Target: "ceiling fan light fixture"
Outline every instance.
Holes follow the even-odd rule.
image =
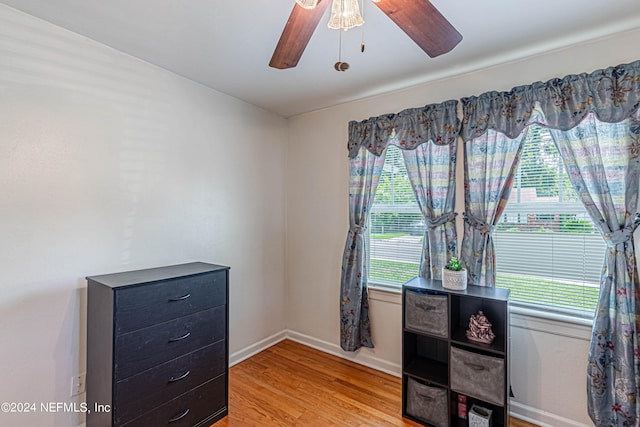
[[[319,0],[295,0],[296,3],[303,8],[308,9],[314,9],[317,5]]]
[[[364,24],[364,20],[360,12],[357,0],[333,0],[330,19],[327,26],[332,29],[340,29],[347,30],[356,26],[360,26]]]

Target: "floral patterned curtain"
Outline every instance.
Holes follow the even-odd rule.
[[[617,123],[604,123],[591,114],[575,127],[567,131],[551,130],[552,135],[560,151],[572,183],[595,225],[599,230],[607,243],[601,280],[598,307],[595,317],[589,355],[588,374],[588,405],[589,415],[597,426],[636,426],[640,420],[640,407],[637,401],[640,376],[638,337],[640,306],[639,280],[633,233],[640,222],[638,214],[638,189],[640,182],[640,112],[636,111],[633,117]]]
[[[374,347],[372,343],[368,310],[367,271],[367,263],[368,243],[365,229],[368,222],[370,208],[374,198],[385,159],[384,153],[378,157],[365,149],[361,149],[359,155],[350,160],[349,203],[349,220],[350,224],[343,256],[341,284],[341,346],[346,351],[354,351],[361,347]]]
[[[463,109],[463,123],[461,133],[463,141],[467,142],[491,129],[500,132],[510,138],[517,138],[531,121],[531,117],[537,104],[544,115],[547,127],[554,129],[567,130],[575,127],[591,112],[602,122],[615,123],[629,118],[637,110],[640,103],[640,94],[638,90],[640,83],[640,60],[632,63],[595,71],[590,74],[571,75],[566,77],[514,88],[508,92],[488,92],[481,95],[462,99]]]
[[[506,205],[512,186],[525,132],[512,139],[501,133],[490,130],[465,143],[465,197],[464,232],[461,253],[461,260],[467,270],[467,279],[469,283],[481,286],[495,286],[495,252],[492,233]]]
[[[360,122],[353,121],[349,123],[349,138],[348,145],[349,157],[353,158],[357,156],[362,146],[372,153],[379,156],[392,141],[402,149],[411,150],[426,142],[431,141],[438,145],[447,145],[457,140],[459,133],[459,120],[456,112],[458,100],[452,100],[439,104],[433,104],[420,108],[407,109],[399,113],[370,118]]]
[[[455,221],[457,215],[454,211],[455,195],[455,182],[457,147],[457,140],[447,145],[437,145],[431,142],[420,145],[413,150],[406,150],[402,151],[409,178],[412,185],[417,202],[425,219],[426,229],[424,233],[422,253],[419,272],[420,277],[441,280],[442,268],[452,257],[457,256],[457,237]]]
[[[640,61],[587,73],[515,88],[508,92],[494,92],[463,99],[463,119],[462,138],[468,146],[480,141],[483,136],[497,131],[506,139],[520,138],[527,125],[534,121],[550,128],[575,189],[608,245],[601,282],[599,302],[594,323],[589,357],[587,389],[589,414],[597,427],[636,426],[640,421],[640,397],[637,390],[640,385],[640,351],[637,334],[640,329],[639,284],[633,237],[637,225],[640,155]],[[477,270],[477,263],[488,265],[484,268],[485,284],[490,284],[491,266],[483,248],[467,237],[466,227],[462,251],[468,264]],[[470,173],[465,179],[465,196],[468,211],[475,197],[471,189],[473,177]],[[490,234],[492,224],[474,215],[472,206],[468,219]],[[541,111],[540,120],[535,117],[537,108]],[[496,179],[503,179],[500,171]],[[467,156],[467,161],[473,160],[473,156]],[[485,179],[493,179],[493,173]]]
[[[368,223],[370,209],[382,169],[388,144],[393,143],[406,150],[412,150],[428,142],[438,145],[446,145],[455,143],[459,129],[459,121],[456,114],[457,101],[448,101],[441,104],[428,105],[422,108],[409,109],[396,114],[380,116],[360,122],[350,122],[348,147],[350,160],[349,206],[350,226],[346,240],[342,266],[340,310],[341,314],[341,347],[346,351],[354,351],[362,347],[373,347],[368,310],[367,239],[366,227]],[[442,247],[438,236],[433,242],[433,250]],[[424,190],[419,190],[424,197],[426,207],[430,198]],[[422,159],[429,158],[430,150],[420,152]],[[440,194],[446,201],[450,196],[439,189]],[[450,160],[450,148],[443,151]],[[443,209],[449,209],[448,205],[444,202]],[[449,182],[449,186],[455,187],[455,182]],[[436,215],[441,209],[429,213]],[[434,215],[431,221],[439,221]],[[416,158],[414,165],[421,161]]]

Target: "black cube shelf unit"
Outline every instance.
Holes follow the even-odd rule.
[[[461,291],[449,290],[442,287],[441,281],[421,278],[414,278],[403,285],[402,299],[403,303],[402,416],[424,425],[439,427],[465,427],[469,425],[468,417],[459,417],[459,400],[464,400],[467,414],[473,405],[490,410],[492,427],[509,427],[509,290],[505,289],[471,286]],[[467,340],[466,334],[471,316],[477,313],[481,310],[492,325],[495,338],[490,345]]]

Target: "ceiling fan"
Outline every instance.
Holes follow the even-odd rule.
[[[450,51],[462,40],[462,36],[436,8],[427,0],[372,0],[376,6],[380,9],[392,20],[423,50],[431,57],[436,57]],[[320,20],[324,14],[329,4],[330,0],[296,0],[294,6],[270,61],[269,66],[279,69],[292,68],[296,66]],[[299,4],[311,4],[305,8]],[[337,3],[345,0],[332,0]]]

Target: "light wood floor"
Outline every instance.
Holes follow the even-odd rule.
[[[289,340],[286,340],[232,367],[229,372],[229,415],[214,427],[293,426],[354,426],[365,427],[408,426],[415,427],[420,425],[401,417],[401,379],[316,350]],[[535,427],[535,425],[512,419],[510,427]]]

